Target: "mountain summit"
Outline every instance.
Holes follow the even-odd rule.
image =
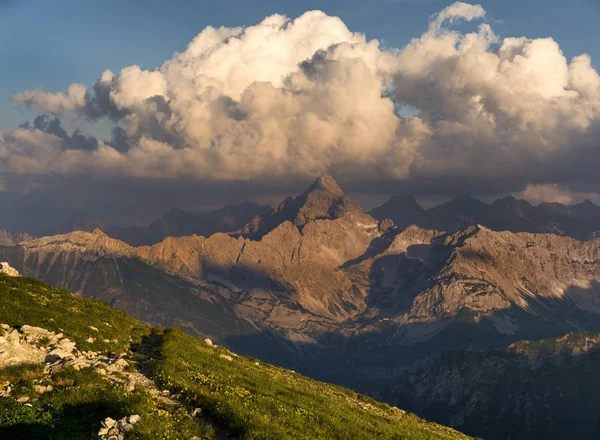
[[[389,219],[393,220],[395,225],[400,228],[405,228],[413,224],[418,225],[423,224],[425,216],[425,212],[422,207],[418,204],[414,197],[407,195],[398,194],[391,197],[387,202],[380,206],[373,209],[370,213],[374,218],[382,220],[385,219]]]
[[[324,191],[341,196],[344,195],[343,191],[332,176],[327,174],[324,174],[317,178],[313,184],[309,187],[308,192],[319,191]]]
[[[336,219],[352,213],[369,218],[373,222],[372,218],[363,212],[361,208],[348,198],[332,176],[326,174],[317,178],[309,188],[297,197],[287,197],[276,209],[261,216],[257,216],[243,228],[243,235],[256,239],[261,238],[282,223],[288,221],[300,228],[313,221],[320,219]]]

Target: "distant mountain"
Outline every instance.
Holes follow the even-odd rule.
[[[270,205],[261,206],[253,202],[245,202],[237,205],[228,205],[213,211],[197,214],[186,211],[180,208],[171,209],[161,218],[152,222],[147,226],[118,227],[114,226],[106,228],[105,232],[109,235],[132,245],[149,245],[157,243],[167,237],[177,237],[195,234],[205,236],[209,236],[217,232],[233,232],[239,230],[254,217],[271,210]]]
[[[97,228],[100,229],[106,227],[103,223],[97,220],[88,217],[85,213],[81,212],[75,213],[55,231],[52,231],[52,234],[64,234],[75,231],[83,231],[90,232]]]
[[[4,229],[0,229],[0,245],[5,246],[11,246],[20,243],[20,242],[29,240],[35,238],[27,233],[13,233]]]
[[[577,204],[572,207],[580,218],[584,219],[592,224],[600,224],[600,207],[589,200],[587,198],[584,202]]]
[[[100,229],[112,237],[134,246],[149,245],[157,243],[170,236],[177,237],[196,234],[205,236],[209,236],[217,232],[233,232],[238,231],[254,217],[265,213],[271,210],[270,205],[261,206],[253,202],[246,202],[236,205],[226,205],[216,210],[197,214],[178,208],[171,209],[163,216],[147,225],[126,227],[105,225],[101,222],[88,217],[83,213],[76,213],[67,221],[49,235],[64,234],[74,231],[82,231],[91,232],[95,229]],[[12,244],[8,242],[4,244]]]
[[[423,227],[441,230],[449,232],[454,232],[479,224],[479,219],[486,211],[489,207],[489,205],[469,195],[460,195],[443,204],[435,207],[427,211]]]
[[[405,227],[414,224],[424,228],[441,230],[452,233],[479,224],[498,231],[506,230],[516,232],[549,233],[570,237],[580,240],[589,240],[600,236],[600,207],[588,200],[577,205],[569,206],[558,203],[545,203],[535,206],[524,200],[518,200],[511,196],[500,199],[489,205],[471,196],[463,195],[426,211],[415,208],[416,203],[407,202],[407,196],[393,197],[383,205],[373,210],[369,213],[379,220],[390,217],[398,227]]]
[[[371,211],[370,215],[380,220],[387,219],[393,220],[395,225],[400,228],[405,228],[411,225],[423,225],[425,220],[425,211],[416,201],[414,197],[405,195],[393,195],[387,202]]]
[[[559,337],[536,341],[517,342],[505,349],[489,350],[463,350],[446,352],[431,365],[421,371],[404,375],[388,394],[389,400],[400,406],[416,411],[423,416],[451,426],[469,434],[492,440],[562,439],[571,438],[597,440],[600,408],[600,378],[597,373],[600,366],[600,335],[596,333],[576,332]]]

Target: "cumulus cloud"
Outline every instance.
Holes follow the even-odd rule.
[[[68,93],[45,93],[40,90],[28,90],[11,96],[13,101],[23,103],[29,106],[33,106],[48,113],[59,114],[76,111],[85,105],[85,100],[87,88],[84,84],[71,84],[68,89]]]
[[[51,94],[36,90],[17,94],[12,99],[54,114],[72,113],[89,119],[108,118],[118,123],[113,142],[96,142],[94,148],[75,148],[64,137],[37,127],[25,127],[6,133],[0,144],[0,157],[7,173],[72,175],[80,173],[155,179],[188,179],[206,181],[268,180],[309,177],[328,171],[348,180],[368,182],[473,182],[493,191],[493,187],[520,189],[526,184],[564,184],[578,174],[575,164],[596,149],[600,111],[600,77],[585,54],[568,61],[554,39],[499,38],[485,21],[484,8],[458,1],[431,17],[426,31],[402,49],[382,49],[377,42],[349,29],[340,19],[314,10],[294,19],[274,14],[255,26],[232,28],[205,28],[185,49],[152,71],[130,66],[117,73],[106,71],[90,89],[74,83],[65,94]],[[462,33],[452,27],[459,20],[473,22],[474,31]],[[416,110],[408,117],[400,117],[398,109],[405,106]],[[599,189],[597,173],[590,171],[586,178]]]
[[[580,192],[572,191],[568,188],[562,187],[557,184],[548,184],[540,185],[530,184],[522,191],[515,195],[518,197],[524,199],[535,205],[544,202],[555,202],[567,205],[579,203],[587,199],[597,204],[600,204],[600,194],[591,192]]]

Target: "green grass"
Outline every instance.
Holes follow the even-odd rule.
[[[113,308],[102,302],[79,298],[66,291],[54,288],[42,282],[28,278],[16,278],[0,275],[0,322],[15,326],[30,325],[44,328],[64,335],[76,343],[80,350],[91,350],[104,353],[111,352],[121,352],[127,350],[131,344],[139,342],[144,334],[148,334],[151,329],[123,312]],[[95,339],[91,344],[85,340],[91,337]],[[97,332],[89,327],[96,327]]]
[[[176,411],[168,411],[160,407],[150,395],[142,391],[127,392],[124,385],[113,383],[89,368],[78,371],[71,369],[64,370],[50,378],[43,373],[43,368],[38,365],[22,365],[0,370],[0,382],[8,380],[16,386],[10,398],[0,398],[0,438],[21,439],[92,439],[100,428],[101,421],[108,417],[117,419],[133,414],[139,414],[142,418],[128,437],[134,439],[172,439],[189,438],[196,435],[206,438],[212,436],[212,429],[197,423],[182,410]],[[33,384],[53,385],[54,390],[40,395],[34,391]],[[28,396],[33,406],[29,407],[16,401],[16,397]]]
[[[410,439],[464,439],[468,437],[443,426],[426,422],[416,416],[375,401],[346,389],[312,380],[288,370],[260,363],[245,357],[236,357],[231,361],[220,357],[229,354],[225,348],[210,347],[198,338],[190,336],[177,329],[169,329],[164,334],[162,343],[157,353],[158,361],[155,368],[155,379],[165,387],[183,394],[190,404],[200,407],[235,435],[244,439],[261,440],[290,440],[317,439],[364,440],[385,439],[389,440]]]

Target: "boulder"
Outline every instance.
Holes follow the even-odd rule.
[[[23,325],[20,329],[21,334],[23,335],[28,342],[38,342],[43,339],[47,339],[51,341],[57,337],[51,332],[45,329],[28,325]]]
[[[10,276],[15,277],[19,277],[21,276],[19,272],[15,269],[10,266],[7,262],[1,262],[0,265],[0,273]]]

